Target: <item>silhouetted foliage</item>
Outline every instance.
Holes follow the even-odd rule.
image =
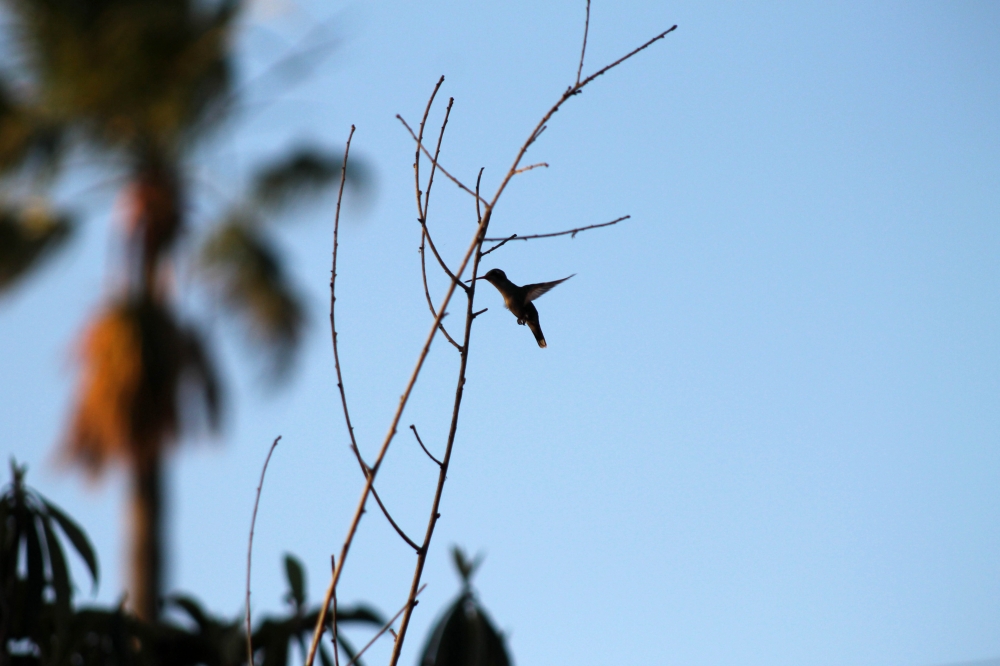
[[[511,662],[502,634],[496,629],[471,588],[471,579],[481,562],[481,556],[469,561],[457,545],[452,551],[455,565],[463,582],[460,594],[446,610],[433,628],[424,648],[419,662],[420,666],[509,666]]]
[[[11,462],[12,480],[0,497],[0,664],[43,666],[88,666],[123,664],[135,666],[239,666],[246,663],[246,640],[242,619],[221,619],[206,612],[195,598],[177,594],[162,599],[163,608],[184,616],[188,621],[180,624],[167,619],[145,622],[122,608],[74,607],[72,600],[74,590],[62,540],[68,540],[87,567],[95,587],[98,580],[98,562],[84,531],[57,507],[24,484],[25,469]],[[288,615],[264,617],[251,635],[256,666],[284,666],[294,642],[303,653],[318,619],[319,607],[307,607],[304,568],[292,555],[285,556],[289,609]],[[366,606],[338,607],[337,625],[359,624],[381,627],[385,621],[380,614]],[[340,636],[340,646],[351,659],[355,650]],[[325,645],[320,653],[324,664],[334,663]]]

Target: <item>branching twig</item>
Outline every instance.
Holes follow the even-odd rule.
[[[484,309],[475,312],[471,315],[473,319],[474,319],[480,315],[488,311],[488,308],[482,308]]]
[[[251,564],[252,548],[255,524],[264,478],[269,461],[282,436],[278,436],[273,442],[265,459],[256,493],[248,541],[246,588],[246,614],[245,618],[248,662],[248,666],[253,666],[253,656],[250,599],[251,595]]]
[[[309,652],[307,656],[306,666],[312,666],[325,623],[327,611],[334,589],[338,582],[352,542],[365,508],[372,482],[381,464],[396,433],[397,426],[414,387],[446,309],[451,300],[457,285],[457,280],[453,280],[450,284],[420,353],[417,361],[391,422],[390,427],[368,476],[342,547],[336,570],[332,577],[321,607]],[[489,208],[480,227],[479,227],[456,272],[456,276],[460,278],[476,250],[481,244],[484,231],[489,218]],[[463,352],[464,359],[467,352]]]
[[[476,236],[470,251],[475,250],[470,284],[467,293],[468,304],[463,342],[451,424],[424,540],[418,553],[409,599],[414,600],[419,587],[430,543],[437,521],[440,517],[439,508],[457,429],[458,417],[464,389],[472,323],[474,319],[473,304],[479,263],[483,255],[482,245],[496,204],[512,178],[518,173],[522,159],[530,146],[539,136],[550,119],[569,98],[579,93],[583,87],[595,78],[641,51],[673,30],[676,25],[617,61],[568,88],[556,103],[541,119],[519,150],[512,165],[479,219]],[[413,607],[409,602],[403,614],[389,666],[397,666]],[[397,116],[415,139],[421,143],[401,117]],[[455,182],[465,190],[470,190],[446,173]],[[461,269],[456,273],[459,277],[464,273]],[[426,156],[428,150],[420,146]],[[478,192],[473,195],[480,198]]]
[[[427,212],[429,204],[429,198],[435,172],[438,167],[438,160],[443,137],[450,115],[451,110],[454,102],[454,98],[450,98],[437,143],[435,153],[431,160],[432,166],[425,195],[421,218],[419,220],[422,227],[423,234],[440,266],[447,276],[454,281],[458,280],[448,267],[438,252],[427,227]],[[423,123],[421,126],[421,134],[423,131]]]
[[[432,163],[436,163],[438,169],[461,189],[475,197],[477,194],[452,175],[432,157],[422,142],[402,117],[398,113],[396,116],[408,131],[413,139],[417,142],[419,150],[423,152]]]
[[[485,256],[501,247],[505,244],[510,241],[518,238],[518,234],[514,234],[509,237],[505,239],[502,239],[499,243],[488,250],[482,253],[481,256]],[[483,240],[492,242],[500,239],[487,238]]]
[[[419,179],[420,145],[416,150],[414,166],[416,181],[415,189],[417,198],[418,212],[418,220],[422,228],[421,243],[420,247],[422,276],[425,295],[430,312],[433,316],[435,311],[429,292],[426,270],[425,243],[429,245],[443,271],[454,281],[455,277],[443,260],[437,250],[430,235],[426,222],[430,195],[444,132],[446,128],[454,98],[450,98],[437,143],[427,187],[422,205],[420,198],[421,194]],[[444,79],[443,75],[435,87],[424,113],[419,129],[419,139],[422,139],[427,118],[434,99]],[[461,353],[461,347],[448,332],[442,323],[439,328],[448,341]]]
[[[665,36],[677,29],[678,25],[674,25],[622,57],[589,76],[574,87],[578,91],[593,80],[637,54],[659,40],[665,38]]]
[[[551,233],[522,236],[515,234],[505,239],[497,238],[487,238],[484,240],[490,242],[503,241],[483,254],[487,254],[498,248],[510,240],[528,240],[569,235],[573,237],[578,233],[589,230],[614,225],[625,220],[630,219],[630,215],[625,215],[609,222],[602,223],[558,232]]]
[[[422,441],[415,427],[415,425],[411,424],[410,427],[414,434],[418,443],[428,457],[433,461],[440,467],[443,464],[433,456],[425,446]]]
[[[397,612],[373,637],[355,656],[346,666],[353,666],[366,650],[374,644],[378,638],[388,630],[391,630],[391,626],[411,603],[409,600],[406,605]],[[426,587],[425,583],[418,591],[418,596]],[[413,599],[412,606],[417,603],[416,599]]]
[[[587,0],[586,7],[586,12],[585,27],[581,51],[576,80],[576,84],[579,85],[583,67],[589,30],[590,6],[590,0]]]

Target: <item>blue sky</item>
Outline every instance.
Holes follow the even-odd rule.
[[[623,224],[565,239],[511,243],[485,260],[521,284],[578,275],[537,301],[549,347],[540,351],[487,284],[480,292],[465,402],[438,530],[404,662],[412,663],[430,622],[459,587],[446,551],[453,542],[487,555],[475,583],[519,664],[602,663],[929,665],[1000,657],[1000,41],[1000,7],[989,3],[843,3],[836,6],[595,2],[585,72],[594,70],[676,22],[678,31],[589,87],[557,114],[528,157],[552,165],[517,177],[495,212],[493,234],[548,232],[632,216]],[[241,77],[249,82],[247,104],[197,159],[198,199],[192,221],[238,192],[258,161],[296,143],[340,146],[356,124],[353,150],[375,173],[374,199],[348,201],[343,220],[337,303],[345,378],[358,435],[369,458],[380,442],[430,323],[420,286],[410,140],[394,114],[417,121],[436,79],[447,76],[441,95],[456,97],[441,160],[467,182],[484,166],[484,190],[492,191],[529,131],[575,77],[583,20],[583,2],[334,4],[274,0],[251,11],[239,43]],[[182,443],[170,466],[170,587],[194,592],[217,612],[235,616],[242,608],[246,535],[259,469],[272,438],[283,435],[266,480],[257,527],[253,606],[257,615],[280,607],[284,584],[279,558],[292,551],[306,563],[312,600],[322,595],[330,554],[338,549],[361,487],[340,417],[326,317],[333,201],[300,211],[277,231],[298,283],[313,305],[311,330],[292,381],[281,391],[260,385],[260,365],[225,323],[208,318],[230,385],[231,408],[223,437]],[[121,477],[96,486],[52,463],[74,385],[71,340],[106,289],[116,192],[92,166],[60,185],[59,196],[87,219],[75,244],[0,303],[0,442],[31,467],[29,481],[79,519],[97,545],[104,573],[97,599],[111,602],[121,594]],[[369,601],[391,615],[405,599],[415,557],[376,513],[368,513],[347,566],[339,599]],[[436,471],[408,436],[399,437],[378,480],[381,494],[410,535],[423,534]],[[402,424],[416,423],[430,449],[440,451],[446,434],[458,355],[439,340]],[[442,179],[431,203],[430,225],[445,255],[456,261],[472,237],[473,201]],[[296,85],[274,85],[258,75],[327,19],[337,47]],[[203,297],[189,297],[189,313],[211,314]],[[383,643],[369,663],[385,660]]]

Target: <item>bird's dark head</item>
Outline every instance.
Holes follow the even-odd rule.
[[[485,279],[495,285],[498,281],[507,281],[507,277],[503,271],[497,268],[493,268],[485,274],[476,279]]]

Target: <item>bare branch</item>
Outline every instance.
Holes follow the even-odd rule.
[[[343,412],[351,443],[351,447],[364,474],[367,468],[362,458],[358,447],[349,413],[339,360],[338,339],[335,322],[335,286],[338,249],[339,220],[350,147],[355,128],[353,124],[346,143],[336,209],[333,237],[332,263],[330,289],[331,293],[330,310],[330,318],[333,350],[337,377],[337,383],[341,398]]]
[[[450,98],[439,135],[423,205],[420,200],[421,194],[419,179],[420,145],[428,116],[434,99],[444,79],[443,75],[435,86],[421,121],[414,165],[416,180],[415,188],[418,208],[418,221],[421,225],[422,229],[420,248],[422,277],[426,300],[432,316],[436,313],[429,292],[426,269],[425,245],[429,244],[443,271],[454,281],[455,277],[447,266],[438,252],[429,233],[426,223],[430,195],[444,132],[454,103],[454,98]],[[461,348],[441,323],[440,330],[444,336],[457,350],[461,352]]]
[[[542,163],[538,163],[530,165],[529,166],[520,168],[515,171],[515,175],[541,167],[549,168],[548,163]]]
[[[477,177],[475,194],[476,196],[476,204],[477,222],[482,223],[482,214],[480,208],[480,203],[481,199],[480,194],[480,187],[482,175],[483,175],[484,167],[481,167]]]
[[[485,256],[501,247],[505,244],[510,241],[518,238],[518,234],[514,234],[509,237],[505,239],[502,239],[499,243],[488,250],[482,253],[481,256]],[[487,238],[486,241],[493,242],[501,239],[493,239]]]
[[[457,429],[458,416],[464,389],[473,312],[475,282],[482,253],[482,245],[496,204],[514,175],[518,173],[519,166],[527,150],[544,130],[548,121],[569,98],[577,94],[589,82],[647,47],[673,30],[675,26],[627,55],[584,80],[576,83],[565,91],[557,102],[541,119],[519,150],[512,165],[503,179],[479,220],[477,233],[469,252],[475,251],[472,269],[472,279],[467,293],[468,305],[463,343],[451,425],[422,549],[418,554],[409,599],[413,600],[418,590],[430,542],[438,519],[440,503]],[[404,611],[390,661],[390,666],[397,666],[413,607],[409,602]],[[460,278],[469,257],[468,253],[462,267],[457,273]],[[583,228],[566,232],[572,235]],[[464,190],[470,190],[459,183]],[[427,155],[426,149],[421,147]],[[473,195],[479,197],[478,192]]]
[[[454,98],[451,97],[446,108],[446,112],[444,118],[439,134],[434,155],[432,161],[432,166],[425,195],[423,214],[421,219],[426,225],[430,193],[434,178],[435,171],[438,167],[439,156],[444,133],[447,125],[454,102]]]
[[[489,310],[487,309],[489,308],[483,308],[483,309],[473,313],[471,315],[473,319],[484,313]]]
[[[395,115],[409,132],[411,136],[417,143],[419,148],[429,160],[436,163],[426,148],[418,137],[402,117],[400,114]],[[474,196],[478,196],[470,189],[460,181],[449,173],[443,166],[437,164],[438,169],[461,189]]]
[[[408,537],[393,519],[384,505],[372,484],[371,492],[386,518],[401,538],[417,552],[420,552],[420,547]]]
[[[396,621],[406,608],[417,603],[416,598],[412,602],[408,601],[373,637],[355,656],[346,666],[353,666],[364,653],[369,648],[373,645],[378,638],[388,630],[395,635],[391,628],[392,624]],[[418,596],[426,587],[425,583],[418,591]]]
[[[434,100],[438,91],[446,78],[442,75],[435,86],[426,106],[419,128],[419,138],[416,140],[418,145],[415,154],[414,164],[415,178],[415,187],[417,202],[419,219],[425,219],[425,213],[422,207],[419,175],[420,149],[424,130],[427,119]]]
[[[250,665],[254,664],[253,657],[251,619],[250,599],[251,595],[251,557],[255,523],[266,470],[273,452],[281,438],[279,435],[273,442],[265,459],[256,493],[249,535],[247,557],[246,596],[246,613],[245,617],[248,663]]]
[[[433,461],[440,467],[443,464],[433,456],[425,446],[422,441],[415,427],[412,423],[409,428],[413,431],[418,443],[428,457]]]
[[[332,599],[332,619],[331,624],[332,632],[332,648],[334,655],[335,666],[339,666],[338,632],[337,605],[337,597],[335,589]],[[331,570],[336,570],[336,560],[334,555],[331,555]],[[252,663],[247,666],[253,666]]]
[[[631,219],[629,214],[608,222],[567,230],[559,232],[521,236],[516,234],[505,239],[495,238],[487,238],[484,240],[488,242],[503,241],[486,252],[484,255],[498,248],[505,243],[511,240],[528,240],[569,235],[573,237],[578,233],[588,230],[614,225],[624,220]]]
[[[592,74],[575,86],[574,94],[590,82],[615,67],[632,57],[667,35],[677,29],[678,25],[673,25],[672,27],[661,33],[619,59]]]
[[[632,57],[676,29],[676,24],[667,30],[653,38],[616,61],[599,70],[585,79],[569,87],[555,104],[542,118],[536,126],[518,152],[510,169],[498,188],[489,205],[491,209],[505,190],[511,179],[516,174],[522,159],[529,148],[545,129],[547,123],[551,118],[569,98],[581,92],[584,87],[593,80]]]
[[[421,268],[424,290],[427,303],[432,316],[435,316],[435,310],[429,293],[429,289],[427,279],[425,253],[425,242],[426,234],[422,233],[421,240],[421,244],[419,248],[419,252],[421,256]],[[448,341],[461,353],[462,348],[452,337],[448,332],[442,323],[439,329]]]
[[[582,46],[578,69],[576,80],[576,85],[580,85],[580,82],[586,49],[589,30],[590,8],[590,0],[587,0],[586,7],[586,13],[585,28],[583,37]]]

